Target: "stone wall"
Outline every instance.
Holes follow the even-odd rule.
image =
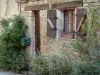
[[[4,0],[0,0],[0,18],[7,18],[12,16],[10,15],[16,14],[14,13],[18,14],[18,9],[19,11],[17,4],[17,2],[16,4],[14,0],[8,0],[10,1]]]
[[[52,51],[60,51],[61,50],[70,52],[72,48],[71,45],[71,44],[73,40],[71,39],[63,38],[59,39],[55,38],[55,39],[48,37],[47,37],[46,33],[47,35],[47,10],[44,10],[40,11],[41,16],[40,14],[40,36],[41,40],[40,38],[41,42],[41,52],[44,53]]]
[[[42,53],[50,52],[50,51],[59,51],[59,50],[67,51],[67,52],[72,52],[72,47],[71,44],[73,40],[72,39],[67,39],[67,38],[53,39],[46,36],[46,33],[47,33],[47,23],[45,23],[45,20],[43,21],[43,19],[41,19],[41,51]],[[83,0],[84,3],[84,6],[87,6],[88,3],[92,2],[93,3],[94,2],[94,3],[98,3],[98,0]],[[47,12],[43,13],[41,12],[41,15],[43,15],[44,14],[45,15],[45,18],[47,17],[47,15],[45,15],[45,14],[47,14]],[[62,0],[59,0],[59,1],[58,0],[55,0],[55,2],[58,1],[58,2],[62,2]],[[69,0],[63,0],[65,2],[65,1],[69,1]],[[54,2],[54,0],[52,2]],[[70,0],[71,1],[71,0]],[[44,23],[43,22],[44,22]]]
[[[71,47],[72,41],[75,41],[71,39],[60,38],[62,39],[53,39],[48,37],[46,38],[45,39],[45,44],[40,46],[43,48],[41,49],[42,53],[44,53],[54,51],[61,51],[72,52],[72,45]]]
[[[100,5],[100,1],[98,0],[83,0],[83,6],[85,7],[89,5],[87,4],[95,4]]]
[[[24,11],[24,7],[27,5],[30,5],[37,4],[35,5],[40,4],[45,4],[50,3],[48,4],[53,3],[57,3],[71,1],[81,1],[79,0],[37,0],[39,1],[35,0],[29,0],[29,2],[27,3],[21,4],[21,9],[20,9],[20,5],[14,0],[0,0],[0,19],[5,18],[9,18],[13,16],[13,15],[17,15],[20,14],[20,10],[21,10],[21,13],[25,18],[28,25],[28,34],[29,32],[28,36],[32,39],[32,43],[31,46],[28,47],[27,50],[28,51],[31,53],[35,51],[35,18],[34,14],[31,10],[29,11]],[[45,48],[44,47],[45,44],[46,46],[46,42],[43,40],[47,40],[45,39],[46,35],[47,25],[47,20],[46,22],[47,18],[47,10],[41,10],[40,13],[40,25],[41,31],[40,29],[41,33],[41,46],[42,44],[41,49]]]
[[[53,39],[46,36],[47,30],[47,10],[41,10],[40,13],[40,31],[41,47],[41,52],[43,53],[51,51],[53,51],[57,50],[55,51],[59,50],[57,51],[62,50],[67,50],[67,51],[71,50],[71,45],[70,45],[72,40],[70,39],[63,39],[65,38],[57,39]],[[36,53],[34,52],[35,50],[35,17],[33,12],[31,11],[24,11],[24,7],[27,5],[33,5],[37,4],[35,5],[41,4],[45,4],[50,3],[48,4],[52,3],[50,4],[55,3],[65,2],[72,1],[82,1],[80,0],[43,0],[39,1],[35,0],[30,0],[28,3],[22,4],[21,10],[22,16],[23,14],[26,19],[28,26],[29,30],[28,28],[28,36],[32,39],[32,43],[31,46],[28,47],[27,50],[32,56],[32,53]],[[8,4],[7,1],[7,0],[0,0],[0,19],[5,18],[11,17],[11,16],[15,14],[16,16],[16,14],[20,14],[20,9],[19,4],[14,1],[16,0],[9,0]],[[94,2],[94,1],[98,3],[99,0],[83,0],[84,4],[84,6],[86,6],[88,2]]]

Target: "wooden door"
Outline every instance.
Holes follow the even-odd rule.
[[[40,16],[39,11],[35,11],[35,47],[36,53],[37,55],[40,51]]]

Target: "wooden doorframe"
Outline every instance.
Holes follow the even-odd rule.
[[[36,54],[39,54],[40,50],[40,14],[39,10],[33,12],[35,12],[35,50]]]

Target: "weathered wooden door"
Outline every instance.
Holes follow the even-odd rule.
[[[39,11],[35,11],[35,47],[36,53],[37,55],[40,51],[40,16]]]

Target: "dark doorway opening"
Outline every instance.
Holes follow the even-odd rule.
[[[39,54],[40,50],[40,16],[39,11],[35,11],[35,48],[36,54]]]

